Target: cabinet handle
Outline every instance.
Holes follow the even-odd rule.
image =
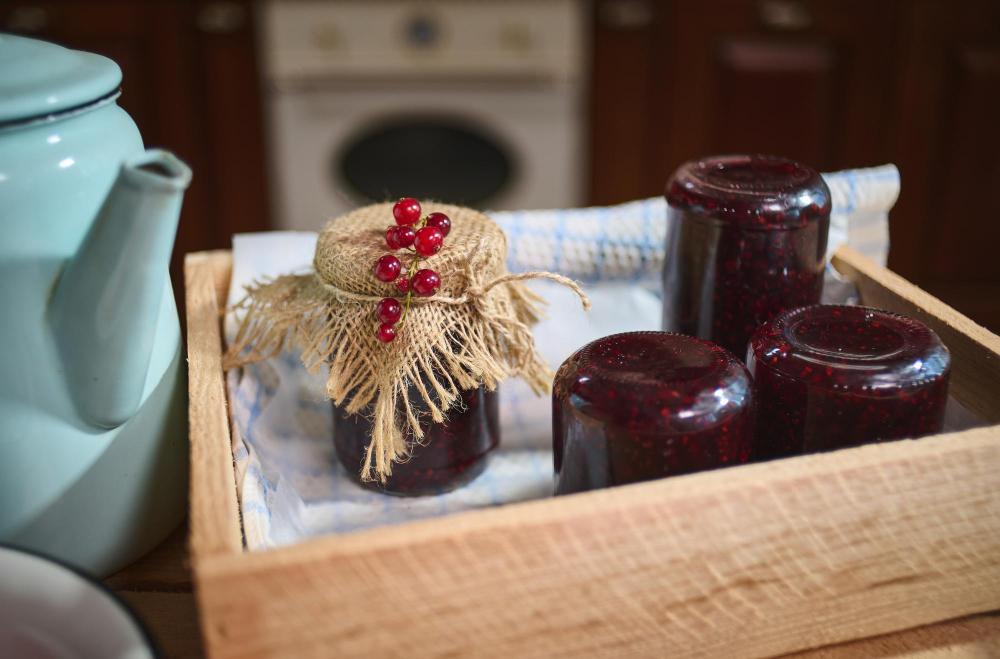
[[[763,25],[772,30],[785,32],[800,31],[806,29],[812,25],[813,19],[807,7],[795,0],[760,0],[757,5],[758,17]]]
[[[646,28],[651,24],[653,16],[652,8],[647,0],[609,0],[600,4],[598,8],[598,21],[601,26],[610,30],[621,31],[638,30]]]
[[[196,19],[196,25],[201,31],[211,34],[231,34],[242,28],[246,20],[246,11],[243,6],[235,2],[214,2],[205,5],[199,10]]]
[[[49,21],[49,17],[47,12],[43,7],[33,6],[24,6],[15,8],[8,13],[6,20],[6,29],[13,33],[28,34],[38,34],[48,27]]]

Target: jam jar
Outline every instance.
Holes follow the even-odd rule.
[[[747,353],[747,364],[756,382],[759,406],[753,460],[761,460],[894,439],[932,434],[942,429],[948,391],[950,354],[933,331],[921,322],[896,314],[865,307],[818,305],[790,311],[762,326],[753,336]]]
[[[371,420],[363,415],[346,415],[334,405],[333,439],[336,453],[341,463],[357,482],[370,489],[401,496],[433,495],[451,491],[471,481],[485,470],[490,452],[498,446],[500,435],[498,393],[488,391],[483,387],[461,392],[461,402],[450,410],[444,423],[433,423],[426,408],[420,410],[421,393],[412,385],[407,395],[412,406],[416,407],[424,437],[419,444],[414,444],[409,459],[392,465],[392,473],[384,484],[378,481],[361,481],[360,471],[372,432]],[[405,417],[400,409],[400,425]],[[412,442],[412,435],[407,432],[407,440]]]
[[[755,401],[752,380],[745,366],[734,355],[717,345],[698,338],[663,332],[635,332],[614,335],[596,340],[577,351],[563,363],[556,374],[553,391],[553,429],[555,493],[559,495],[681,474],[747,462],[754,433]]]
[[[818,303],[822,292],[831,205],[830,191],[820,175],[810,167],[777,157],[757,155],[734,155],[708,158],[684,163],[667,183],[668,225],[663,279],[664,285],[663,330],[707,338],[743,358],[750,335],[763,323],[787,309]]]

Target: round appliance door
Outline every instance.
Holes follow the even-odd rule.
[[[489,209],[567,208],[581,204],[585,165],[581,140],[582,116],[579,89],[574,86],[459,85],[425,83],[420,85],[334,85],[276,93],[271,98],[272,154],[271,163],[277,228],[316,231],[331,219],[362,205],[410,196]]]
[[[334,157],[330,169],[335,183],[360,203],[370,203],[407,196],[475,207],[487,206],[516,176],[516,164],[508,150],[490,131],[456,116],[439,115],[417,116],[403,114],[383,119],[357,131]]]

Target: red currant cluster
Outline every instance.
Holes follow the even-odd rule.
[[[406,294],[403,303],[394,298],[384,298],[376,306],[376,316],[380,323],[376,331],[376,336],[381,342],[388,343],[395,339],[397,322],[404,320],[408,311],[412,294],[422,297],[432,297],[440,287],[440,277],[435,271],[427,268],[417,270],[421,257],[429,257],[439,252],[451,228],[451,221],[444,213],[434,212],[421,219],[421,204],[413,198],[402,198],[393,206],[393,216],[397,224],[386,229],[385,239],[388,246],[393,250],[413,248],[414,256],[406,276],[399,277],[403,267],[398,257],[390,254],[380,257],[374,267],[375,278],[383,282],[396,282],[396,287],[400,294]]]

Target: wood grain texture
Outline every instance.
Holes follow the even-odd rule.
[[[239,553],[230,533],[214,537],[192,520],[192,548],[203,634],[210,657],[582,657],[767,657],[861,639],[1000,608],[1000,496],[994,471],[1000,460],[1000,426],[918,440],[894,442],[674,478],[310,541],[264,553]],[[841,251],[834,263],[858,283],[867,302],[892,309],[914,300],[932,326],[974,333],[962,341],[956,372],[993,357],[992,339],[942,304],[855,255]],[[235,500],[225,401],[197,398],[192,387],[192,415],[207,415],[198,434],[192,422],[192,453],[214,454],[217,468],[192,471],[192,512],[199,500],[206,510],[201,523],[224,520]],[[203,297],[231,265],[224,254],[207,254],[189,265],[189,286],[200,281]],[[210,334],[219,350],[218,317],[188,309],[203,341]],[[207,372],[222,392],[222,374],[216,362]],[[986,378],[984,396],[1000,392],[997,382]]]
[[[970,618],[917,628],[894,634],[856,641],[788,656],[784,659],[993,659],[1000,656],[1000,614],[970,617]]]
[[[843,246],[833,256],[832,263],[837,270],[855,283],[865,304],[916,318],[932,328],[951,352],[953,363],[950,384],[951,394],[969,410],[993,423],[1000,423],[1000,338],[908,281],[878,265],[851,248]]]
[[[207,643],[213,657],[327,656],[420,657],[565,657],[578,656],[763,657],[865,637],[1000,607],[1000,494],[996,487],[995,466],[1000,460],[1000,428],[986,428],[916,441],[903,441],[669,479],[311,541],[234,561],[224,556],[208,557],[196,564]]]
[[[144,591],[182,593],[191,593],[193,589],[193,581],[187,549],[188,526],[185,522],[175,532],[149,553],[105,580],[106,585],[117,591]]]
[[[190,468],[191,483],[190,502],[191,551],[194,560],[218,555],[231,556],[242,552],[242,533],[235,489],[235,481],[225,389],[221,365],[222,349],[220,310],[219,281],[227,279],[232,257],[228,251],[190,253],[185,259],[186,304],[188,327]]]
[[[186,542],[188,527],[185,523],[169,538],[147,555],[105,581],[129,603],[140,617],[158,645],[164,659],[197,659],[204,657],[192,584]],[[1000,614],[989,616],[977,616],[806,652],[786,659],[837,659],[860,658],[925,659],[983,659],[1000,655]]]
[[[186,542],[188,527],[185,523],[169,538],[147,555],[105,581],[128,601],[150,631],[165,659],[197,659],[204,657],[192,584]],[[957,620],[806,652],[786,659],[837,659],[860,658],[927,659],[983,659],[1000,655],[1000,613]]]
[[[205,656],[200,638],[197,612],[193,593],[167,593],[143,591],[123,591],[118,594],[133,608],[145,625],[161,653],[162,659],[199,659]]]

